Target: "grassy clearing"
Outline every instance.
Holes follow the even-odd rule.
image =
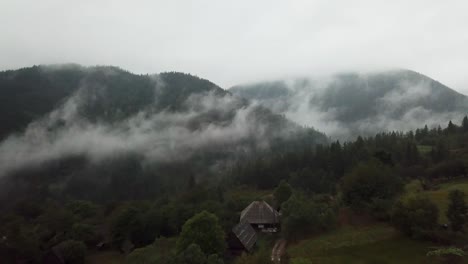
[[[445,214],[447,210],[449,201],[448,198],[449,193],[451,190],[458,189],[468,194],[468,179],[463,179],[459,180],[453,181],[439,185],[439,190],[429,191],[425,192],[432,201],[438,206],[439,210],[439,221],[442,223],[447,223],[448,221]]]
[[[340,228],[329,233],[306,240],[303,240],[291,246],[288,251],[294,256],[306,256],[311,253],[310,249],[320,252],[333,249],[367,244],[381,240],[391,238],[395,236],[396,232],[392,227],[382,224],[377,225],[362,227],[347,226]]]
[[[433,260],[429,259],[425,254],[434,246],[432,243],[413,240],[402,235],[392,227],[386,224],[376,224],[376,225],[356,227],[357,226],[345,226],[329,233],[303,240],[293,244],[290,244],[287,250],[288,254],[291,258],[304,258],[309,259],[314,263],[332,264],[336,263],[365,264],[377,263],[384,264],[399,263],[403,264],[432,263]],[[405,193],[402,197],[403,200],[414,195],[425,195],[437,205],[440,211],[440,223],[447,223],[447,219],[445,215],[448,205],[448,195],[451,190],[458,189],[463,191],[468,194],[468,179],[460,179],[438,185],[437,190],[425,191],[421,188],[419,181],[412,181],[405,186]],[[462,263],[468,263],[467,257]]]
[[[449,201],[448,198],[449,193],[451,190],[458,189],[468,194],[468,179],[460,179],[438,185],[437,190],[423,191],[421,187],[419,181],[413,181],[409,183],[405,186],[405,193],[402,199],[406,199],[414,195],[425,195],[435,203],[439,209],[439,223],[446,223],[448,222],[447,218],[445,214],[447,210]]]
[[[373,226],[359,227],[347,226],[327,234],[306,240],[290,245],[287,251],[291,258],[306,258],[312,260],[313,263],[322,263],[326,264],[337,263],[419,263],[424,263],[428,260],[425,254],[432,244],[415,241],[402,236],[393,228],[385,224],[378,224]]]
[[[428,145],[418,145],[417,148],[419,152],[420,153],[424,155],[430,153],[431,149],[432,151],[432,146]]]

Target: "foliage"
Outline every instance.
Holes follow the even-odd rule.
[[[404,202],[397,202],[393,210],[392,217],[392,221],[397,228],[407,235],[417,238],[428,238],[438,225],[437,223],[439,210],[436,205],[432,201],[425,197],[412,197]]]
[[[271,258],[271,251],[265,248],[261,248],[261,249],[253,254],[249,254],[243,253],[240,257],[235,260],[234,264],[270,264],[272,263]]]
[[[207,259],[206,264],[223,264],[224,262],[222,258],[216,254],[212,254],[207,257]]]
[[[452,264],[456,263],[460,263],[462,259],[466,254],[463,249],[458,248],[454,247],[449,247],[447,248],[440,248],[427,252],[427,256],[430,257],[434,257],[439,259],[444,263],[448,263]]]
[[[285,236],[289,238],[297,238],[308,234],[327,230],[331,228],[336,221],[336,214],[332,207],[328,203],[314,201],[306,199],[304,196],[298,194],[294,194],[287,202],[283,203],[282,210],[282,231]]]
[[[92,245],[98,242],[98,236],[96,233],[96,227],[88,224],[80,223],[75,223],[72,227],[71,232],[71,236],[73,240],[82,241],[89,245]]]
[[[251,148],[256,151],[234,152],[232,145],[220,145],[196,153],[193,159],[156,164],[142,164],[139,154],[122,154],[97,164],[91,163],[84,157],[66,157],[43,164],[35,168],[27,168],[2,178],[0,229],[1,238],[0,251],[11,253],[13,259],[35,263],[55,245],[59,244],[72,255],[78,255],[81,242],[94,246],[101,238],[103,230],[109,229],[115,246],[129,240],[138,248],[127,257],[128,263],[167,262],[176,256],[172,249],[177,249],[177,256],[186,261],[202,252],[205,263],[220,263],[224,247],[223,230],[229,231],[238,220],[238,213],[253,200],[267,196],[271,199],[272,189],[276,187],[274,197],[283,210],[283,230],[286,237],[295,238],[310,234],[318,236],[314,242],[328,244],[321,254],[334,253],[340,261],[343,255],[363,257],[364,252],[374,249],[384,255],[382,248],[389,245],[392,250],[403,250],[405,256],[411,254],[396,246],[400,242],[409,246],[408,251],[421,245],[399,237],[386,228],[370,235],[351,233],[341,229],[321,234],[332,229],[337,217],[333,200],[341,195],[343,203],[357,209],[367,209],[380,219],[387,220],[394,199],[401,189],[401,181],[397,175],[406,180],[417,179],[424,183],[424,190],[433,188],[440,181],[466,176],[466,163],[468,156],[468,117],[464,117],[460,126],[449,120],[446,128],[426,127],[407,132],[386,132],[345,142],[329,142],[324,135],[312,129],[290,126],[286,119],[259,107],[250,118],[267,125],[266,130],[295,128],[286,138],[269,138],[269,148]],[[78,109],[79,113],[90,122],[112,122],[125,119],[143,110],[176,112],[187,110],[186,100],[197,93],[211,93],[225,95],[225,91],[210,82],[188,74],[164,73],[156,76],[164,80],[166,87],[156,89],[153,77],[132,74],[113,67],[84,67],[70,65],[54,70],[42,66],[0,73],[2,127],[0,129],[0,139],[23,129],[33,121],[47,114],[82,87],[89,97],[96,97]],[[399,229],[414,237],[426,237],[437,228],[437,211],[430,202],[410,199],[397,204],[392,212],[392,220]],[[447,216],[454,231],[461,230],[465,222],[466,209],[462,194],[450,194],[450,204],[446,194],[453,186],[449,185],[440,184],[442,190],[430,190],[426,192],[443,211],[448,207]],[[225,123],[233,116],[232,112],[225,114],[211,113],[190,125],[191,130],[213,122]],[[270,251],[263,250],[257,253],[240,257],[239,263],[268,263]],[[174,237],[181,235],[177,246],[162,247],[156,238],[162,236]],[[257,144],[256,138],[248,138],[238,149]],[[338,230],[343,241],[321,239],[329,235],[335,235]],[[198,218],[193,215],[204,210],[214,213]],[[291,186],[304,194],[291,196]],[[319,249],[324,245],[312,244],[307,250]],[[239,109],[243,109],[245,102],[239,101]],[[161,254],[161,247],[171,256]],[[384,257],[372,256],[384,262]],[[341,193],[336,190],[341,182]],[[317,200],[318,194],[326,199]]]
[[[40,254],[40,239],[35,231],[33,227],[27,225],[26,221],[21,217],[14,215],[3,216],[2,222],[4,224],[0,227],[0,231],[3,237],[0,243],[0,249],[8,251],[12,251],[16,256],[25,257],[27,260],[38,261]]]
[[[335,191],[336,179],[334,175],[329,173],[322,169],[314,170],[310,168],[305,168],[291,173],[289,182],[295,189],[303,191],[309,193],[318,193],[316,194],[324,193],[328,193],[332,194],[336,192]]]
[[[217,254],[213,254],[206,256],[202,251],[200,247],[196,244],[191,244],[184,250],[176,255],[170,263],[173,264],[223,264],[224,262]]]
[[[208,261],[207,260],[206,256],[202,250],[199,245],[191,243],[188,247],[178,253],[174,261],[174,264],[204,264]]]
[[[293,191],[291,187],[285,180],[281,181],[277,188],[275,190],[273,195],[274,195],[276,203],[278,206],[279,207],[291,197]]]
[[[137,246],[143,246],[152,243],[157,236],[163,231],[163,217],[161,211],[154,206],[153,207],[144,202],[142,203],[136,203],[123,205],[122,207],[116,209],[111,220],[111,231],[113,239],[116,244],[119,244],[128,239]]]
[[[149,245],[145,247],[134,249],[130,254],[126,256],[125,260],[125,264],[150,264],[154,263],[169,264],[175,257],[173,249],[175,243],[174,239],[161,238],[155,240],[154,243]]]
[[[81,218],[81,219],[90,218],[96,215],[98,210],[98,209],[97,205],[90,201],[78,200],[73,200],[69,202],[68,202],[66,206],[67,209],[75,215]]]
[[[55,248],[60,254],[63,258],[67,264],[80,264],[84,263],[85,258],[86,254],[86,246],[83,242],[79,241],[71,240],[66,240],[57,245]]]
[[[462,249],[458,248],[451,247],[447,248],[439,248],[428,252],[427,255],[428,256],[440,256],[451,255],[460,256],[465,256],[465,252]]]
[[[225,246],[225,239],[223,230],[219,224],[218,219],[216,216],[206,211],[204,211],[195,215],[184,224],[177,243],[177,252],[182,252],[188,247],[193,244],[197,244],[205,255],[216,254],[220,255],[224,252]]]
[[[465,223],[467,219],[467,206],[465,200],[465,193],[459,190],[455,190],[450,191],[449,196],[450,201],[449,204],[448,209],[446,213],[447,217],[449,220],[451,225],[450,226],[453,231],[458,231],[462,230]]]
[[[342,185],[342,198],[344,203],[358,210],[371,208],[376,202],[383,200],[392,200],[396,195],[402,191],[402,181],[386,166],[374,161],[370,161],[359,165],[343,178]]]

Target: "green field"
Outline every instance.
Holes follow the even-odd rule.
[[[291,258],[305,258],[309,259],[314,263],[381,263],[424,263],[428,260],[425,253],[433,246],[429,243],[423,243],[406,238],[401,235],[393,228],[385,224],[379,224],[365,227],[348,226],[344,227],[327,234],[298,242],[288,247],[288,253]]]
[[[403,198],[404,199],[413,195],[425,195],[435,203],[439,209],[439,223],[446,223],[448,222],[447,218],[445,214],[447,210],[448,206],[448,195],[451,190],[458,189],[465,192],[468,196],[468,179],[460,179],[441,184],[437,186],[436,190],[425,191],[423,192],[418,181],[414,181],[406,185],[406,193]]]
[[[287,250],[288,254],[291,258],[305,258],[310,260],[314,263],[334,264],[335,263],[348,263],[365,264],[378,263],[382,264],[389,263],[435,263],[425,255],[434,245],[428,242],[423,242],[410,239],[402,235],[392,227],[386,224],[376,224],[369,226],[345,226],[326,234],[313,237],[294,243],[290,244]],[[427,191],[423,191],[418,181],[414,181],[406,185],[405,190],[406,192],[402,198],[405,199],[413,195],[426,195],[438,206],[440,213],[440,223],[446,223],[447,219],[445,215],[448,205],[448,193],[455,188],[463,191],[468,194],[468,180],[464,179],[441,184],[435,190]],[[468,263],[468,259],[464,263]]]
[[[426,145],[418,145],[417,148],[420,153],[424,155],[429,153],[432,149],[432,146]]]

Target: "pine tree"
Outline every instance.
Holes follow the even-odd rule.
[[[468,132],[468,118],[465,114],[465,116],[462,121],[462,131],[464,132]]]
[[[278,206],[279,207],[290,198],[293,192],[292,188],[288,183],[283,180],[284,181],[281,181],[277,188],[275,190],[273,195]]]
[[[449,205],[448,209],[446,213],[447,217],[449,220],[453,231],[462,231],[467,218],[467,209],[465,199],[465,193],[459,190],[452,190],[449,194]]]
[[[429,130],[427,125],[425,125],[423,131],[422,132],[424,137],[427,137],[429,133]]]
[[[457,128],[457,126],[453,124],[451,120],[450,120],[447,127],[447,132],[450,134],[452,134],[456,132]]]

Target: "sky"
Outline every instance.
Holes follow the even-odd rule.
[[[241,83],[312,74],[324,74],[342,71],[370,71],[391,68],[407,68],[427,75],[463,93],[468,95],[468,0],[391,0],[360,0],[348,1],[326,0],[238,0],[234,1],[214,0],[139,0],[132,1],[112,0],[0,0],[0,70],[12,69],[40,64],[77,63],[84,65],[114,65],[136,73],[156,73],[166,71],[179,71],[191,73],[210,80],[225,88]]]

